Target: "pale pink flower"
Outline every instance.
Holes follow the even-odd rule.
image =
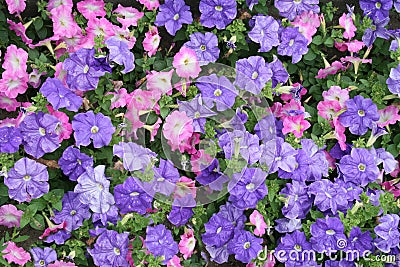
[[[72,15],[71,10],[68,6],[59,6],[59,7],[52,9],[50,13],[51,13],[51,18],[53,22],[53,28],[54,36],[71,38],[76,35],[80,33],[81,33],[81,29],[75,21]]]
[[[325,68],[318,71],[318,75],[314,77],[320,79],[326,78],[329,75],[335,74],[340,70],[344,70],[345,68],[341,62],[339,61],[334,61],[334,62]]]
[[[357,53],[366,45],[361,41],[355,40],[351,40],[353,41],[347,42],[346,41],[347,49],[350,52]]]
[[[6,0],[6,5],[7,3],[8,11],[11,13],[9,14],[13,14],[17,13],[17,15],[18,15],[25,10],[26,6],[25,0]]]
[[[191,194],[195,199],[196,195],[196,190],[195,181],[185,176],[183,176],[176,182],[176,186],[174,192],[174,198],[183,198],[188,195]]]
[[[332,100],[326,100],[318,103],[317,107],[318,111],[318,115],[330,121],[332,118],[336,116],[336,115],[342,108],[339,102],[340,101]]]
[[[347,39],[350,39],[354,37],[357,29],[354,24],[351,16],[347,16],[344,12],[343,14],[339,19],[339,25],[343,27],[345,30],[344,34],[343,32],[343,37]]]
[[[140,0],[138,1],[142,4],[149,10],[157,9],[160,5],[159,0]]]
[[[199,74],[201,70],[195,51],[192,50],[184,46],[182,46],[182,47],[178,53],[174,56],[173,65],[176,69],[176,71],[177,75],[183,78],[189,79],[189,77],[196,78]]]
[[[346,89],[341,89],[341,87],[337,86],[331,86],[328,91],[324,91],[323,90],[322,95],[325,101],[338,101],[340,104],[341,108],[342,108],[346,107],[345,103],[349,98],[349,91]]]
[[[31,44],[32,42],[32,40],[28,37],[26,35],[26,30],[28,26],[23,25],[21,22],[15,23],[14,21],[7,19],[7,23],[9,24],[10,31],[11,30],[15,32],[17,36],[21,37],[22,41],[26,44]],[[30,23],[27,23],[27,25],[30,25]]]
[[[185,260],[189,258],[190,258],[193,253],[196,243],[196,238],[195,238],[193,230],[189,228],[185,228],[184,233],[185,234],[181,235],[181,239],[178,246],[179,246],[179,250]]]
[[[197,174],[199,174],[204,168],[204,166],[209,166],[213,159],[213,157],[205,152],[205,150],[201,149],[199,149],[196,153],[191,155],[191,161],[192,171]]]
[[[187,140],[191,138],[193,133],[193,124],[192,126],[193,119],[188,117],[185,112],[181,112],[176,110],[170,114],[166,117],[164,126],[163,131],[164,136],[168,141],[168,143],[171,147],[172,151],[179,149],[180,144],[187,142]],[[180,152],[184,152],[181,149]]]
[[[3,256],[1,256],[9,262],[7,263],[13,263],[24,266],[28,261],[32,260],[31,259],[31,255],[22,248],[18,247],[17,247],[15,243],[11,241],[9,241],[2,245],[8,244],[7,245],[7,246],[2,252]]]
[[[167,267],[183,267],[180,263],[180,258],[178,256],[174,255],[172,259],[170,259],[167,263]]]
[[[9,112],[14,111],[16,111],[17,108],[20,107],[20,103],[15,100],[17,99],[11,98],[10,98],[1,93],[0,94],[0,109],[4,109]]]
[[[347,57],[341,58],[342,63],[343,62],[348,62],[352,63],[354,67],[354,71],[356,75],[358,72],[359,64],[364,63],[368,63],[372,64],[372,59],[362,59],[358,57],[346,56]]]
[[[317,28],[320,26],[320,22],[318,14],[314,14],[312,10],[308,12],[304,12],[300,15],[297,16],[291,24],[298,28],[300,33],[307,38],[309,45],[312,41],[312,36],[317,32]]]
[[[150,110],[153,108],[152,104],[153,104],[150,98],[152,94],[152,92],[150,91],[139,89],[137,89],[132,92],[132,99],[130,103],[128,104],[133,106],[139,110]]]
[[[23,121],[26,116],[27,115],[23,112],[19,112],[17,118],[7,118],[3,120],[0,120],[0,127],[18,127],[22,121]]]
[[[118,7],[112,12],[117,14],[117,20],[122,24],[123,28],[127,28],[130,26],[137,26],[137,24],[138,20],[144,16],[144,12],[140,12],[136,9],[132,7],[125,7],[119,4],[118,3]]]
[[[63,62],[60,62],[56,64],[55,67],[56,70],[54,74],[54,77],[58,79],[67,87],[66,81],[67,75],[67,71],[62,68],[62,66]]]
[[[22,73],[16,74],[9,71],[4,71],[2,74],[2,79],[0,79],[0,92],[1,92],[5,95],[10,98],[16,98],[18,94],[22,94],[25,93],[28,87],[28,74],[26,73]]]
[[[115,35],[114,28],[117,27],[110,22],[110,21],[105,18],[93,18],[88,21],[86,31],[88,40],[86,41],[92,45],[94,45],[94,40],[96,36],[104,36],[104,40],[106,40]]]
[[[53,263],[47,265],[47,267],[78,267],[72,262],[65,262],[61,260],[59,262],[58,260]]]
[[[333,119],[333,123],[335,130],[335,136],[338,141],[339,144],[342,151],[345,151],[346,149],[346,137],[345,132],[346,128],[340,123],[338,117],[334,117]]]
[[[143,41],[143,45],[145,52],[146,50],[149,57],[150,57],[153,55],[155,55],[159,46],[161,39],[158,32],[158,28],[154,26],[150,26],[149,29],[149,31],[145,33],[145,37]]]
[[[87,19],[89,20],[93,18],[94,17],[104,17],[106,14],[104,7],[105,4],[104,1],[92,0],[85,0],[77,3],[77,8],[80,13]]]
[[[134,31],[130,31],[130,30],[126,28],[122,28],[114,25],[114,27],[115,37],[122,41],[123,41],[128,45],[128,49],[132,49],[134,46],[136,42],[136,38],[134,35]]]
[[[21,218],[24,212],[17,209],[14,205],[10,204],[8,204],[0,207],[0,224],[9,228],[15,227],[19,227]]]
[[[293,114],[295,115],[298,113],[304,113],[305,111],[305,109],[302,105],[301,107],[301,103],[296,101],[293,98],[292,100],[284,105],[283,106],[281,110],[281,118],[286,119],[284,118],[289,117],[293,115]]]
[[[156,90],[161,91],[162,94],[172,95],[172,87],[171,80],[173,72],[173,70],[171,70],[167,72],[163,72],[151,71],[151,73],[147,74],[146,79],[147,77],[147,83],[146,85],[147,89],[151,91]]]
[[[308,129],[311,125],[308,121],[304,119],[304,114],[300,114],[300,115],[286,117],[283,121],[283,126],[282,133],[285,134],[290,133],[288,132],[293,133],[296,138],[300,138],[303,136],[303,132]]]
[[[52,106],[48,105],[47,106],[47,110],[48,108],[50,114],[56,117],[59,121],[60,122],[56,128],[55,133],[59,135],[59,139],[61,143],[64,140],[68,140],[73,132],[72,125],[69,121],[69,117],[63,112],[59,111],[55,111]]]
[[[267,227],[266,222],[265,224],[264,217],[256,210],[254,210],[252,214],[250,216],[250,222],[256,227],[254,230],[254,234],[258,236],[261,236],[265,234],[265,230]]]
[[[130,94],[128,94],[126,89],[124,88],[122,88],[117,91],[119,92],[109,92],[105,95],[113,95],[113,97],[111,100],[111,109],[117,108],[124,107],[128,104],[129,104],[132,98]]]
[[[399,121],[400,121],[399,108],[395,106],[391,105],[382,110],[378,110],[380,117],[379,122],[378,120],[377,124],[379,127],[384,127],[389,125],[390,124],[396,124],[398,120]]]
[[[28,53],[24,50],[20,48],[18,48],[14,45],[13,44],[9,46],[8,46],[6,52],[4,56],[4,61],[2,65],[3,68],[7,71],[13,74],[21,75],[22,74],[26,74],[27,65],[26,65],[28,57]]]
[[[141,128],[145,125],[140,119],[139,113],[139,109],[138,109],[132,105],[129,105],[127,111],[125,115],[126,120],[127,118],[128,128],[127,126],[128,132],[126,133],[128,136],[132,136],[136,141],[138,139],[137,134],[137,130]]]
[[[150,140],[151,142],[154,141],[154,137],[157,135],[158,131],[159,128],[162,122],[161,118],[158,118],[155,124],[151,125],[145,125],[142,127],[150,131]]]
[[[49,0],[47,7],[47,9],[50,13],[51,11],[51,10],[60,6],[64,6],[69,8],[71,11],[73,7],[73,1],[71,0]]]

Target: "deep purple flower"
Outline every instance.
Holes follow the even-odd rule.
[[[295,156],[296,164],[295,162],[295,167],[292,172],[287,172],[280,169],[278,171],[278,177],[280,178],[287,179],[291,179],[295,181],[305,182],[305,181],[309,180],[310,176],[310,166],[311,161],[307,155],[306,154],[305,150],[301,149],[300,148]]]
[[[95,48],[90,49],[82,48],[77,51],[73,53],[69,54],[69,58],[65,59],[63,63],[63,69],[67,71],[67,79],[66,81],[70,89],[75,90],[86,91],[96,89],[99,81],[99,78],[105,74],[106,70],[99,67],[99,59],[95,58]]]
[[[159,7],[159,11],[157,14],[156,19],[154,23],[157,26],[164,26],[169,34],[175,36],[176,32],[181,29],[183,24],[191,24],[193,20],[192,15],[190,11],[190,7],[185,4],[184,0],[166,0],[164,4]]]
[[[116,205],[120,210],[124,214],[131,212],[136,212],[142,215],[146,214],[146,210],[152,208],[152,196],[145,192],[137,179],[132,177],[128,177],[123,184],[118,184],[114,189],[114,194]]]
[[[220,171],[219,166],[219,162],[217,159],[213,159],[213,160],[210,165],[206,168],[201,170],[201,174],[197,175],[196,179],[199,183],[203,185],[207,185],[213,190],[221,191],[224,183],[228,181],[229,177],[221,172]]]
[[[112,205],[109,210],[105,213],[93,213],[92,217],[92,221],[94,226],[101,226],[105,227],[108,226],[108,223],[111,223],[115,225],[117,224],[117,222],[122,218],[120,217],[118,208],[114,205]]]
[[[76,114],[72,122],[72,127],[74,131],[74,135],[76,142],[77,146],[83,145],[84,146],[88,146],[93,139],[94,148],[100,148],[107,145],[111,142],[112,136],[116,129],[112,124],[110,117],[106,116],[101,113],[94,114],[94,112],[90,110],[89,112]]]
[[[91,215],[88,206],[84,204],[82,204],[79,198],[79,195],[69,190],[64,196],[62,200],[62,211],[55,211],[55,215],[54,220],[55,223],[59,224],[65,221],[67,223],[65,229],[71,232],[77,229],[82,226],[85,219],[89,219]]]
[[[57,256],[56,251],[52,248],[46,247],[42,249],[42,248],[37,247],[33,247],[30,251],[33,257],[33,262],[35,267],[47,266],[49,264],[57,260]]]
[[[379,21],[377,20],[372,24],[371,28],[366,29],[362,38],[363,43],[368,47],[372,45],[375,41],[377,37],[388,40],[390,37],[388,30],[384,27],[389,23],[389,18],[385,19]]]
[[[400,217],[396,214],[387,214],[379,219],[380,224],[374,228],[374,231],[377,236],[377,240],[374,240],[374,245],[380,250],[385,253],[389,253],[390,249],[395,247],[399,245],[400,241],[399,223]]]
[[[226,26],[232,22],[235,18],[237,14],[237,6],[236,1],[232,0],[200,0],[199,9],[201,14],[200,21],[202,25],[208,28],[216,27],[218,29],[225,29]]]
[[[308,255],[302,252],[312,251],[311,244],[307,240],[304,233],[297,230],[291,234],[287,234],[279,239],[279,243],[275,250],[277,256],[277,260],[285,264],[285,266],[294,266],[294,264],[306,261],[315,260],[311,258],[311,253],[309,259],[303,256]]]
[[[233,132],[227,132],[219,137],[219,145],[223,150],[226,158],[228,159],[241,157],[246,160],[249,165],[253,164],[259,160],[262,152],[260,149],[259,140],[258,136],[245,131],[234,130]]]
[[[281,61],[279,60],[277,56],[273,55],[273,61],[268,64],[269,68],[271,69],[273,74],[272,79],[272,87],[274,88],[276,87],[278,83],[284,84],[288,81],[289,77],[289,75],[286,69],[283,65]]]
[[[187,116],[193,119],[193,123],[192,123],[194,130],[194,132],[199,132],[203,133],[205,132],[204,127],[205,127],[206,119],[205,118],[213,116],[217,114],[204,105],[203,102],[202,98],[200,94],[199,94],[191,100],[189,101],[183,101],[177,100],[177,102],[179,106],[179,111],[181,112],[185,112]]]
[[[298,28],[290,27],[286,27],[282,32],[280,36],[281,37],[281,41],[277,49],[279,55],[292,56],[292,63],[294,64],[300,61],[303,55],[308,52],[308,40],[300,33]]]
[[[131,171],[141,170],[143,171],[151,164],[153,160],[157,155],[157,154],[153,152],[149,149],[135,143],[131,142],[121,142],[113,146],[113,154],[117,156],[123,160],[123,165],[126,170]]]
[[[23,142],[25,151],[36,158],[41,158],[44,154],[54,152],[60,145],[59,136],[55,133],[57,128],[60,123],[58,119],[50,114],[46,114],[40,111],[36,114],[34,113],[27,116],[25,118],[22,122],[19,127],[24,140]]]
[[[248,168],[242,173],[237,173],[233,174],[232,179],[228,185],[228,191],[230,192],[229,201],[236,207],[240,209],[255,208],[258,202],[262,199],[268,194],[268,190],[265,184],[265,180],[267,176],[267,173],[258,168]]]
[[[301,219],[294,219],[283,218],[275,220],[276,225],[274,228],[277,232],[282,233],[289,233],[302,228]]]
[[[344,234],[344,227],[342,223],[339,218],[333,217],[327,217],[324,219],[318,218],[315,223],[311,225],[310,230],[312,236],[310,240],[313,249],[321,253],[324,251],[334,251],[342,248],[337,245],[342,243],[338,242],[342,240],[347,242],[347,238]]]
[[[308,187],[305,183],[296,181],[292,181],[292,183],[287,183],[285,188],[280,191],[280,194],[284,195],[285,199],[286,199],[284,207],[282,209],[282,213],[286,218],[293,219],[304,219],[309,212],[311,208],[312,204],[312,200],[309,196],[307,192],[308,192]]]
[[[364,234],[359,227],[356,226],[352,228],[345,251],[353,251],[357,250],[359,253],[359,255],[365,255],[364,253],[368,251],[370,252],[373,251],[373,246],[372,242],[373,240],[369,231],[365,231]],[[355,258],[353,259],[348,259],[353,261],[356,260]]]
[[[71,181],[76,181],[80,175],[84,173],[88,167],[93,167],[93,158],[83,153],[81,153],[79,149],[72,147],[74,146],[68,146],[64,151],[61,158],[58,161],[59,166],[65,175],[68,176]]]
[[[202,242],[208,246],[214,246],[217,248],[224,246],[233,236],[235,227],[233,223],[228,219],[224,217],[219,214],[214,214],[204,226],[206,231],[202,236]]]
[[[170,260],[174,255],[178,253],[179,249],[178,250],[178,245],[174,240],[171,231],[167,229],[164,225],[160,224],[153,227],[148,226],[146,230],[146,235],[145,244],[148,250],[155,256],[164,256],[166,261]]]
[[[373,182],[377,179],[379,174],[379,170],[375,163],[374,158],[370,151],[364,148],[353,148],[350,155],[344,156],[340,161],[339,168],[344,177],[344,181],[352,183],[356,185],[366,186],[369,182]]]
[[[340,147],[340,144],[337,142],[331,149],[329,152],[330,155],[335,159],[340,159],[345,155],[346,155],[350,154],[352,147],[352,145],[348,144],[346,144],[346,150],[342,150]]]
[[[263,247],[261,246],[263,239],[255,237],[251,232],[245,230],[241,230],[236,232],[232,240],[228,244],[228,252],[235,255],[235,259],[240,261],[244,263],[248,263],[257,257],[259,251],[261,251]]]
[[[364,16],[368,16],[370,18],[374,21],[380,21],[384,19],[389,17],[389,12],[393,5],[393,1],[391,0],[361,0],[359,1],[360,7],[364,12]]]
[[[263,152],[260,159],[260,163],[269,166],[272,161],[272,164],[270,168],[269,173],[273,173],[281,169],[287,172],[294,171],[296,163],[295,156],[297,152],[290,144],[285,142],[283,138],[278,137],[275,139],[267,142],[261,145],[261,148]]]
[[[19,129],[12,126],[8,127],[6,126],[0,128],[0,153],[14,153],[18,151],[20,146],[23,141],[23,137]]]
[[[236,78],[235,83],[240,89],[245,90],[257,95],[259,94],[265,85],[272,77],[272,71],[265,62],[264,58],[260,56],[252,56],[246,59],[241,59],[236,62]]]
[[[232,107],[235,102],[235,99],[238,94],[236,89],[234,85],[224,76],[219,77],[215,74],[207,76],[203,76],[197,79],[196,85],[201,92],[203,101],[207,107],[211,108],[214,106],[214,102],[216,102],[216,109],[219,111],[223,111],[227,109]]]
[[[94,169],[88,168],[86,172],[81,175],[77,180],[78,184],[75,186],[74,191],[75,193],[79,193],[79,198],[82,203],[89,205],[89,207],[93,212],[102,213],[107,212],[114,203],[114,196],[109,192],[110,182],[105,176],[105,165],[98,165]]]
[[[229,220],[235,226],[235,230],[239,230],[244,229],[244,226],[247,219],[245,215],[244,216],[243,211],[244,210],[236,208],[233,204],[227,201],[225,205],[221,205],[218,214],[223,217]]]
[[[71,239],[71,234],[69,231],[65,230],[60,230],[55,233],[48,236],[44,242],[47,243],[51,243],[53,242],[58,245],[63,245],[70,237]]]
[[[259,52],[267,52],[271,50],[275,46],[279,45],[279,35],[278,37],[279,24],[273,17],[269,16],[257,15],[259,16],[252,17],[255,18],[255,24],[251,31],[248,34],[249,38],[253,41],[260,44]]]
[[[128,251],[129,237],[129,233],[119,233],[113,230],[105,230],[97,239],[93,249],[88,249],[89,254],[93,257],[94,263],[98,266],[115,266],[128,267],[130,266],[126,258]]]
[[[319,13],[320,9],[318,5],[319,4],[319,0],[275,0],[275,4],[274,2],[275,7],[279,10],[279,14],[284,17],[288,18],[292,22],[296,16],[300,15],[304,12],[313,11],[313,13]]]
[[[125,67],[120,73],[125,74],[132,71],[135,67],[134,62],[134,54],[129,50],[128,45],[125,41],[122,40],[117,37],[114,36],[105,41],[106,46],[109,50],[109,60],[114,62]]]
[[[338,183],[333,183],[329,180],[325,179],[312,183],[309,187],[309,193],[315,196],[314,203],[320,211],[324,212],[328,210],[331,210],[333,214],[336,214],[338,210],[342,211],[342,212],[347,210],[348,206],[347,194],[347,190]]]
[[[330,260],[325,261],[325,267],[356,267],[355,263],[351,261],[348,261],[343,259],[338,261]],[[349,254],[351,254],[350,252]],[[351,257],[350,255],[349,257]]]
[[[371,129],[374,122],[378,121],[380,116],[378,112],[377,107],[370,98],[364,99],[364,96],[357,95],[352,99],[346,100],[346,111],[339,116],[339,120],[341,124],[345,127],[349,127],[350,133],[357,135],[363,135],[367,132],[369,127]]]
[[[4,184],[9,188],[8,193],[10,198],[16,200],[20,202],[29,202],[33,199],[38,198],[49,192],[49,186],[48,181],[49,177],[46,165],[44,165],[35,161],[25,157],[15,162],[14,167],[10,169],[7,175],[4,179]]]
[[[65,108],[70,111],[78,111],[82,104],[82,97],[78,96],[64,86],[64,85],[59,79],[55,78],[47,78],[41,87],[40,91],[47,99],[52,106],[57,110],[61,108]]]
[[[386,81],[386,85],[387,83],[390,92],[394,94],[397,94],[400,98],[400,64],[395,68],[391,68],[390,74],[388,79]]]
[[[193,209],[193,207],[195,207],[196,202],[190,203],[193,199],[190,194],[186,197],[178,199],[175,199],[172,205],[172,209],[170,213],[168,214],[167,219],[174,225],[178,227],[186,224],[193,215],[194,214]]]
[[[214,33],[210,32],[203,33],[199,32],[195,32],[189,36],[191,40],[187,42],[183,45],[189,48],[196,52],[196,55],[200,65],[205,65],[211,62],[215,62],[219,58],[220,50],[218,47],[218,38]]]

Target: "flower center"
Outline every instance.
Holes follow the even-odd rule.
[[[200,114],[197,110],[194,115],[194,116],[196,119],[200,118]]]
[[[222,6],[218,6],[220,5],[216,6],[215,5],[215,10],[218,11],[222,11],[223,10]]]
[[[222,227],[221,227],[217,228],[216,234],[217,233],[218,234],[222,231]]]
[[[293,46],[294,43],[294,39],[291,39],[289,42],[289,46]]]
[[[333,230],[327,230],[326,233],[328,235],[334,235],[336,232]]]
[[[365,111],[363,110],[358,110],[358,115],[361,117],[365,116]]]
[[[253,72],[251,77],[253,78],[251,79],[256,79],[258,76],[259,75],[258,72],[255,71]]]
[[[40,266],[45,266],[45,261],[44,260],[40,260],[39,263]]]
[[[93,126],[91,129],[91,133],[96,134],[99,130],[100,129],[96,126]]]
[[[31,177],[30,175],[26,175],[22,178],[26,181],[28,181],[32,178]]]
[[[360,171],[365,171],[366,167],[366,165],[361,163],[358,165],[359,172]]]
[[[76,210],[71,210],[70,215],[72,215],[72,216],[76,214]]]
[[[101,190],[105,189],[104,188],[102,184],[101,183],[97,183],[97,187]]]
[[[278,161],[282,160],[282,157],[276,157],[276,161]]]
[[[244,242],[243,248],[246,249],[250,248],[251,245],[250,242],[246,242],[245,244]]]
[[[162,177],[161,177],[156,180],[159,182],[163,182],[165,179]]]
[[[179,17],[179,14],[175,14],[175,16],[173,18],[175,21],[179,19],[180,15]]]
[[[214,95],[218,97],[221,96],[222,92],[220,89],[216,89],[214,92]]]
[[[77,159],[78,164],[81,165],[82,163],[83,162],[79,159]]]
[[[39,130],[39,132],[41,136],[45,136],[46,134],[46,130],[44,128],[40,127]]]
[[[137,192],[132,192],[130,195],[133,197],[137,196],[140,194]]]
[[[302,250],[302,246],[298,244],[297,243],[294,247],[295,250],[297,251],[301,251]]]
[[[379,9],[380,9],[382,4],[380,2],[376,2],[375,5],[376,8]]]
[[[86,64],[83,70],[84,73],[86,74],[89,70],[89,66],[87,65]]]
[[[294,0],[294,3],[298,4],[302,2],[302,0]]]
[[[116,255],[120,255],[120,249],[115,247],[114,248],[114,252]]]
[[[255,188],[255,187],[254,183],[250,183],[246,185],[246,189],[249,190],[251,190]]]
[[[205,45],[201,45],[200,48],[203,52],[204,51],[206,50],[206,46]]]

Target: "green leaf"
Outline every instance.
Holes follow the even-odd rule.
[[[36,31],[39,31],[43,26],[43,20],[40,18],[36,18],[38,19],[34,20],[33,24],[35,28]]]
[[[23,236],[19,236],[19,237],[13,239],[13,242],[18,243],[18,242],[22,242],[27,240],[31,237],[30,236],[24,235]]]
[[[314,37],[313,36],[312,42],[313,44],[320,45],[323,43],[323,39],[322,36],[318,35]]]

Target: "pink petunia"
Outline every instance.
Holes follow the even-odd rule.
[[[318,103],[317,107],[318,111],[318,115],[330,121],[332,118],[336,116],[336,115],[342,108],[339,102],[340,101],[332,100],[326,100]]]
[[[301,103],[296,101],[293,98],[292,100],[284,105],[283,106],[281,110],[281,118],[285,119],[287,117],[304,113],[305,111],[305,109],[302,105],[301,107]]]
[[[340,70],[344,70],[345,68],[341,62],[339,61],[334,61],[334,62],[323,69],[320,69],[317,76],[314,77],[320,79],[326,78],[329,75],[335,74]]]
[[[67,75],[67,71],[63,69],[62,64],[63,66],[63,62],[60,62],[56,64],[55,69],[54,77],[58,79],[67,87],[66,81]]]
[[[191,137],[192,138],[187,139],[186,142],[182,142],[179,146],[179,151],[183,153],[184,152],[186,152],[191,155],[197,153],[197,151],[195,147],[200,141],[200,134],[198,133],[193,133]]]
[[[185,260],[189,258],[190,258],[193,253],[196,243],[196,241],[193,230],[189,228],[185,228],[184,233],[185,234],[181,235],[181,239],[178,246],[179,246],[179,250]]]
[[[191,194],[194,199],[196,196],[196,190],[195,181],[185,176],[183,176],[176,182],[176,186],[174,192],[174,198],[183,198],[190,194]]]
[[[131,98],[130,94],[128,94],[126,89],[124,88],[122,88],[117,91],[119,92],[109,92],[105,95],[113,95],[113,97],[111,100],[111,109],[117,108],[124,107],[130,102],[132,98]]]
[[[53,263],[47,265],[47,267],[78,267],[72,262],[65,262],[61,260],[59,262],[58,260]]]
[[[33,69],[33,71],[29,74],[29,78],[28,82],[32,87],[37,88],[40,86],[41,82],[41,76],[47,74],[47,72],[43,72],[39,73],[38,70],[39,69]]]
[[[174,255],[167,263],[167,267],[183,267],[180,263],[180,258],[178,256]]]
[[[142,127],[150,131],[150,140],[151,142],[154,141],[154,138],[157,134],[160,126],[162,122],[161,118],[158,118],[155,124],[151,125],[145,125]]]
[[[3,120],[0,120],[0,127],[18,127],[20,124],[24,119],[27,115],[26,113],[20,111],[17,118],[7,118]]]
[[[192,50],[184,46],[180,49],[180,50],[174,57],[173,61],[173,65],[176,69],[176,71],[177,75],[183,78],[189,79],[189,77],[196,78],[199,74],[201,70],[195,51]]]
[[[146,86],[148,90],[152,91],[156,90],[161,91],[162,94],[172,95],[172,86],[171,82],[173,71],[174,70],[171,70],[167,72],[163,72],[151,71],[151,73],[147,74],[146,79],[147,77],[147,82]]]
[[[400,122],[399,108],[395,106],[391,105],[382,110],[378,110],[380,117],[379,122],[378,120],[377,124],[379,127],[384,127],[389,125],[390,124],[396,124],[399,120]]]
[[[65,113],[60,111],[56,111],[49,105],[47,105],[47,109],[48,109],[50,114],[54,116],[58,119],[60,123],[56,128],[55,133],[59,135],[59,139],[61,143],[64,140],[68,140],[70,137],[73,131],[71,123],[69,123],[69,118]]]
[[[87,39],[88,44],[94,45],[94,41],[95,37],[99,36],[103,36],[105,41],[106,40],[115,35],[115,33],[114,28],[117,27],[110,22],[110,21],[105,18],[93,18],[88,21],[86,30],[87,34]]]
[[[399,179],[395,179],[393,180],[384,182],[381,184],[383,189],[386,191],[391,192],[395,197],[396,198],[400,196],[400,188]]]
[[[300,114],[300,115],[286,117],[283,121],[283,127],[282,132],[283,134],[292,133],[296,136],[294,137],[300,138],[303,136],[303,132],[308,129],[311,125],[308,121],[304,119],[304,114]]]
[[[25,93],[28,87],[28,74],[26,73],[22,73],[16,74],[11,72],[7,70],[2,73],[2,79],[0,79],[0,92],[1,92],[5,95],[10,98],[16,98],[18,94],[22,94]]]
[[[352,63],[354,67],[355,74],[359,73],[358,72],[359,65],[362,63],[368,63],[372,64],[372,59],[362,59],[358,57],[347,56],[343,58],[341,58],[341,61],[346,63],[347,62]]]
[[[104,7],[105,4],[104,1],[94,0],[85,0],[77,3],[77,8],[80,13],[87,19],[89,20],[96,17],[104,17],[106,14]]]
[[[254,234],[258,236],[261,236],[265,234],[265,230],[267,227],[266,222],[265,224],[264,217],[256,210],[254,210],[252,214],[251,214],[249,218],[251,223],[257,227],[254,230]]]
[[[10,14],[14,14],[17,13],[17,15],[18,15],[25,10],[26,6],[25,0],[6,0],[7,6],[10,13]]]
[[[73,1],[71,0],[50,0],[48,1],[47,10],[50,12],[54,9],[61,6],[64,6],[72,10],[73,6]]]
[[[149,10],[157,9],[160,5],[159,0],[137,0],[142,4]]]
[[[64,221],[63,223],[56,225],[53,223],[45,216],[45,218],[49,227],[45,229],[45,230],[41,236],[39,236],[39,239],[42,239],[47,237],[54,233],[58,232],[60,230],[65,230],[67,223]]]
[[[353,41],[347,42],[346,41],[347,49],[350,52],[357,53],[366,45],[361,41],[355,40],[351,40]]]
[[[334,134],[335,134],[336,139],[337,139],[339,144],[342,151],[345,151],[346,149],[346,140],[345,129],[346,129],[339,121],[338,117],[334,117],[333,119],[333,123],[335,130]]]
[[[314,14],[312,10],[308,12],[304,12],[300,15],[297,16],[291,24],[298,28],[300,33],[305,37],[307,38],[309,45],[312,41],[312,36],[317,32],[317,28],[320,26],[320,22],[318,14]]]
[[[123,28],[127,28],[130,26],[137,26],[137,24],[138,20],[144,16],[144,12],[140,12],[136,9],[132,7],[125,7],[119,4],[118,3],[118,7],[112,12],[117,14],[117,21],[121,23],[123,27]]]
[[[192,171],[197,174],[199,174],[204,168],[204,166],[209,166],[213,159],[213,157],[205,152],[205,150],[201,149],[199,149],[196,153],[191,155],[191,159],[190,164],[191,162]]]
[[[9,228],[15,227],[19,227],[21,218],[24,212],[17,209],[14,205],[10,204],[6,205],[4,205],[0,207],[0,224]]]
[[[18,247],[17,247],[15,243],[11,241],[7,241],[9,242],[6,242],[7,246],[2,252],[3,256],[1,256],[9,262],[7,263],[13,263],[24,266],[28,261],[32,260],[31,259],[31,255],[22,248]]]
[[[136,42],[136,38],[134,35],[134,31],[130,31],[129,29],[123,28],[116,26],[114,26],[114,31],[115,35],[114,36],[118,39],[124,42],[128,45],[128,49],[132,49],[134,46]]]
[[[127,137],[132,137],[136,140],[138,139],[137,134],[137,130],[141,128],[145,125],[140,119],[139,113],[139,109],[138,109],[132,105],[128,105],[128,107],[125,117],[128,121],[127,120],[128,125],[127,130],[128,128]]]
[[[150,57],[156,54],[158,48],[161,40],[161,36],[160,38],[158,31],[158,28],[154,26],[150,26],[149,29],[149,31],[145,33],[145,37],[143,41],[143,45],[145,52],[146,50],[149,57]]]
[[[344,12],[343,14],[339,19],[339,25],[343,27],[345,30],[344,34],[343,32],[343,37],[347,39],[350,39],[354,37],[357,29],[354,24],[351,16],[347,16]]]
[[[72,15],[72,10],[67,6],[59,6],[59,7],[52,9],[50,13],[51,13],[51,17],[53,24],[53,30],[54,36],[71,38],[76,35],[80,33],[81,33],[81,29],[75,21]]]
[[[335,158],[334,158],[325,150],[323,150],[323,151],[325,155],[325,157],[328,163],[329,168],[334,169],[336,169],[336,162]]]
[[[20,107],[20,103],[15,100],[17,99],[11,98],[10,98],[1,93],[0,94],[0,109],[4,109],[9,112],[14,111],[16,111],[17,108]]]
[[[18,48],[14,45],[11,45],[7,47],[6,55],[5,53],[4,57],[4,61],[2,65],[3,68],[7,71],[12,74],[15,74],[19,76],[25,74],[26,74],[27,66],[28,53],[24,50],[20,48]]]
[[[331,86],[328,91],[326,91],[322,92],[322,95],[325,101],[338,101],[340,104],[341,108],[342,108],[346,107],[345,103],[349,98],[349,91],[346,89],[341,89],[341,87],[337,86]]]
[[[15,23],[14,21],[7,19],[7,23],[9,24],[10,31],[11,30],[15,32],[17,36],[21,37],[22,41],[26,44],[31,44],[32,42],[32,40],[28,37],[26,35],[26,31],[27,27],[32,23],[30,22],[29,22],[25,25],[24,26],[21,22]]]
[[[139,89],[137,89],[132,92],[132,99],[130,103],[129,102],[129,106],[133,106],[139,110],[151,110],[153,107],[153,103],[150,99],[152,92],[150,91]]]
[[[181,94],[182,96],[186,97],[187,90],[190,85],[190,81],[188,80],[182,79],[182,80],[178,82],[173,85],[174,89],[178,90]]]
[[[181,144],[186,142],[192,137],[193,131],[193,119],[188,117],[185,112],[181,112],[176,110],[170,114],[166,117],[164,126],[162,131],[164,136],[168,141],[168,143],[171,147],[172,151],[179,149]],[[184,152],[181,149],[180,152]]]

